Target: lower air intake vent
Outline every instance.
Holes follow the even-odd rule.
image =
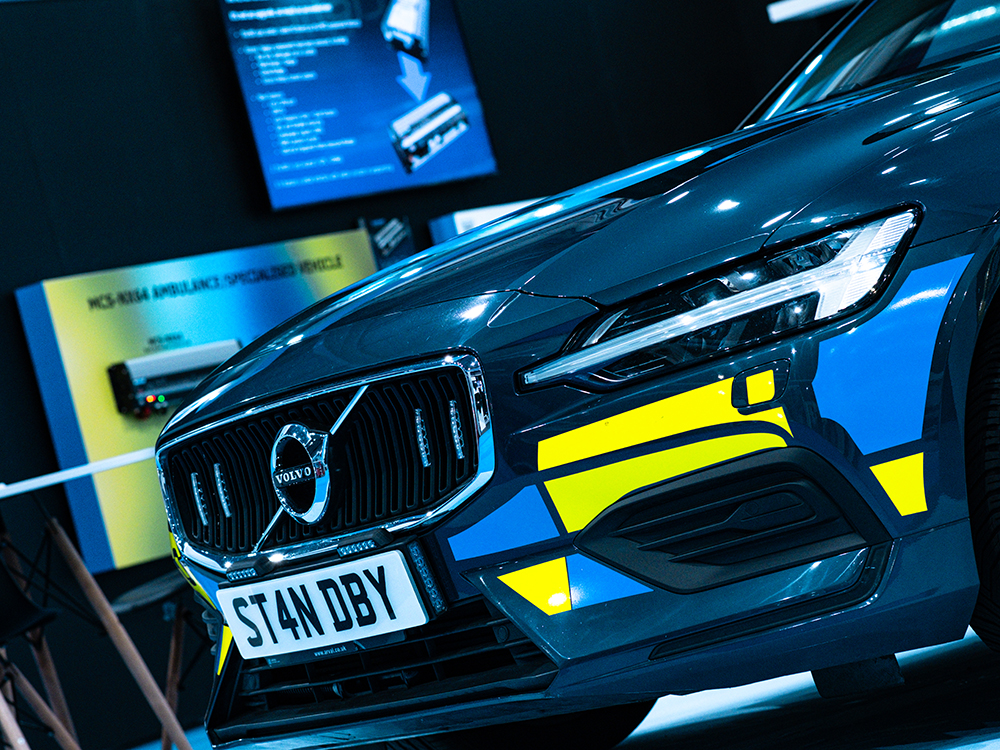
[[[236,676],[228,666],[224,679],[234,681],[229,711],[224,713],[219,700],[208,717],[208,728],[216,743],[335,726],[364,719],[454,703],[543,690],[557,674],[554,664],[503,616],[490,611],[481,598],[452,606],[444,615],[421,627],[405,631],[398,640],[364,648],[329,658],[290,666],[273,666],[265,659],[250,660],[240,664]]]
[[[667,481],[630,494],[600,515],[577,537],[576,546],[611,565],[679,594],[699,591],[876,544],[890,537],[853,486],[835,469],[815,453],[801,448],[788,448],[748,457],[678,480]]]

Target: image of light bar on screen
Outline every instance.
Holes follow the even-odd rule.
[[[128,360],[109,366],[108,371],[118,411],[123,414],[143,419],[177,404],[210,372],[240,349],[240,342],[234,339],[161,352]]]
[[[407,172],[413,172],[455,140],[469,128],[468,118],[462,107],[448,94],[443,91],[391,123],[390,132],[394,147]]]
[[[429,30],[430,0],[393,0],[390,5],[382,21],[381,28],[384,38],[396,49],[426,61],[429,49]]]

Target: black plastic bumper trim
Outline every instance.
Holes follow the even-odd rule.
[[[881,581],[891,553],[892,543],[887,542],[871,548],[859,579],[852,587],[838,593],[782,608],[777,610],[667,641],[656,646],[649,655],[650,661],[688,653],[799,622],[821,615],[856,607],[874,596]]]

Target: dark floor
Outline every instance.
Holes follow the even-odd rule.
[[[819,697],[809,674],[796,675],[738,688],[662,698],[641,726],[619,746],[624,750],[711,750],[718,747],[727,750],[900,750],[1000,748],[1000,654],[992,653],[971,633],[957,643],[899,655],[905,686],[857,697],[829,700]]]
[[[619,746],[623,750],[884,750],[975,750],[1000,749],[1000,655],[989,651],[971,632],[960,642],[899,655],[899,663],[906,682],[905,686],[858,697],[832,700],[820,698],[809,674],[794,675],[738,688],[662,698],[639,728]],[[195,750],[211,750],[203,729],[188,732]],[[159,740],[135,750],[159,750]]]

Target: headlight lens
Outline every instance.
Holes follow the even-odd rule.
[[[673,368],[740,347],[757,343],[854,310],[872,302],[893,269],[892,259],[916,225],[916,211],[911,209],[862,225],[836,231],[814,241],[739,265],[609,313],[577,337],[566,354],[521,374],[524,387],[582,379],[596,385],[609,385]]]

